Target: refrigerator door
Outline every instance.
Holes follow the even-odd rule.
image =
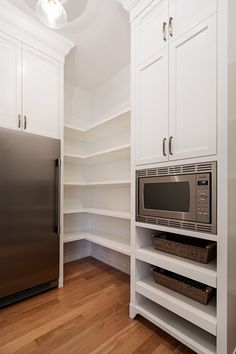
[[[58,279],[59,275],[59,240],[58,227],[59,221],[58,217],[59,213],[58,207],[59,203],[59,169],[56,162],[60,157],[60,141],[58,140],[4,129],[0,129],[0,298]]]

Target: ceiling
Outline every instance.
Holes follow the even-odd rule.
[[[75,43],[75,47],[66,58],[65,77],[67,82],[90,91],[94,89],[130,63],[130,29],[128,12],[123,9],[122,5],[115,0],[62,0],[67,11],[68,17],[68,22],[67,26],[58,32]],[[35,11],[34,10],[37,0],[7,0],[13,5],[19,8],[32,17],[36,19]]]

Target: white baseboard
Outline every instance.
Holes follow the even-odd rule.
[[[81,240],[76,242],[66,243],[64,246],[64,263],[68,263],[80,259],[87,257],[91,255],[90,242],[89,242],[85,240]]]
[[[128,256],[101,246],[93,243],[91,243],[91,255],[92,257],[101,261],[123,272],[127,274],[130,274],[130,257]]]
[[[64,263],[67,263],[90,256],[119,270],[127,274],[130,274],[130,257],[128,256],[107,248],[90,242],[85,240],[75,241],[77,242],[66,243],[64,247]]]
[[[135,306],[131,303],[130,302],[129,309],[129,315],[131,319],[134,319],[136,317],[137,313]]]

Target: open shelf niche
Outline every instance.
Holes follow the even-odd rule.
[[[80,251],[80,244],[88,246],[85,252],[85,258],[88,254],[124,271],[129,272],[130,240],[130,186],[131,182],[130,169],[130,131],[129,68],[126,68],[91,93],[66,84],[66,96],[65,113],[66,119],[64,129],[64,248],[65,260],[84,258]],[[117,89],[117,76],[122,84]],[[72,258],[73,248],[76,249]],[[70,257],[66,256],[69,249]]]
[[[163,231],[170,232],[170,229],[164,231],[161,226],[139,223],[135,223],[134,227],[135,229],[134,255],[134,266],[132,272],[133,282],[132,295],[132,299],[135,304],[134,308],[131,301],[130,313],[133,318],[137,313],[146,318],[191,348],[196,352],[202,354],[211,354],[216,353],[217,317],[216,295],[207,305],[203,305],[193,300],[155,282],[151,270],[153,266],[159,267],[176,274],[193,280],[217,289],[217,257],[206,264],[196,262],[170,254],[158,251],[154,248],[152,239],[154,235],[163,233]],[[175,234],[183,234],[183,231],[185,236],[193,237],[192,232],[182,230],[175,230]],[[211,237],[206,234],[204,238],[213,241]]]

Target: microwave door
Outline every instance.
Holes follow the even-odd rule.
[[[180,175],[176,176],[150,177],[139,178],[139,215],[172,219],[192,221],[196,221],[196,175]]]

